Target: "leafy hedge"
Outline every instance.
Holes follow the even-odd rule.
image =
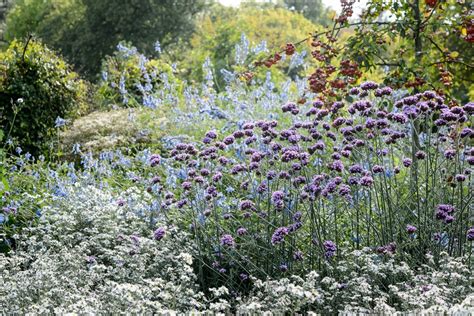
[[[32,154],[39,154],[46,144],[55,134],[55,122],[58,117],[65,118],[86,111],[87,86],[78,76],[63,59],[37,41],[30,39],[26,42],[13,41],[8,49],[0,55],[0,112],[0,125],[6,137],[17,139],[21,147]]]

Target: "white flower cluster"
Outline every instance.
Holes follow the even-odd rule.
[[[364,314],[421,314],[432,315],[436,314],[471,315],[474,311],[474,294],[472,273],[462,258],[453,258],[444,253],[441,262],[434,263],[428,255],[428,263],[415,272],[407,263],[397,263],[393,257],[382,257],[367,249],[341,254],[346,258],[335,266],[327,265],[325,271],[329,276],[321,277],[314,271],[302,278],[294,276],[276,281],[263,281],[254,280],[254,289],[249,297],[239,299],[235,309],[241,313],[259,313],[263,312],[282,313],[305,313],[310,311],[322,314],[341,314],[345,315]]]
[[[0,311],[18,314],[30,313],[47,314],[108,312],[113,313],[126,312],[130,313],[153,312],[166,310],[183,311],[203,309],[204,297],[197,289],[192,266],[192,249],[185,235],[174,227],[166,227],[166,235],[159,241],[153,239],[153,229],[128,206],[118,206],[113,196],[105,191],[90,187],[76,186],[69,189],[68,198],[59,202],[57,206],[44,209],[44,214],[48,221],[43,221],[36,227],[25,229],[21,236],[17,236],[17,250],[6,255],[0,253],[0,265],[2,269],[0,276]]]
[[[80,183],[67,188],[66,198],[57,200],[55,205],[45,208],[39,225],[25,229],[16,237],[17,249],[7,254],[0,254],[0,308],[2,312],[17,314],[110,313],[156,313],[173,312],[258,314],[263,313],[308,313],[353,315],[358,314],[394,314],[399,313],[468,315],[474,312],[473,276],[463,258],[453,258],[443,254],[441,262],[434,262],[433,257],[427,256],[427,264],[414,271],[408,264],[396,262],[393,256],[376,255],[369,249],[340,254],[343,259],[336,265],[326,264],[319,274],[313,271],[303,277],[291,276],[277,280],[259,280],[250,276],[251,291],[247,296],[236,296],[232,289],[224,287],[210,289],[207,298],[199,289],[196,275],[192,266],[195,253],[190,238],[175,227],[164,225],[159,218],[157,223],[150,223],[137,210],[145,208],[145,204],[128,202],[148,199],[132,187],[119,194],[127,203],[117,204],[117,194]],[[158,226],[165,229],[165,235],[155,240],[154,231]]]

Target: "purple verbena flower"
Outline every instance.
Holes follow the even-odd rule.
[[[324,254],[327,259],[328,259],[332,257],[336,254],[337,248],[336,244],[332,241],[331,240],[327,240],[323,242],[323,245],[325,253]]]
[[[235,242],[233,237],[229,234],[225,234],[221,237],[220,242],[220,244],[223,246],[229,247],[233,247],[235,246]]]
[[[407,233],[412,234],[416,232],[417,230],[417,228],[415,226],[411,225],[407,225],[406,228]]]
[[[272,245],[275,245],[280,243],[283,242],[285,236],[288,235],[288,228],[286,227],[280,227],[276,229],[272,236],[271,241]]]
[[[160,240],[164,237],[166,233],[166,229],[164,227],[160,227],[154,231],[154,239],[159,241]]]

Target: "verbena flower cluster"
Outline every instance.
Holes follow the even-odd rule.
[[[213,89],[210,61],[202,67],[207,79],[200,89],[185,87],[164,75],[150,86],[150,72],[157,66],[134,50],[123,46],[116,58],[123,61],[137,60],[140,76],[135,79],[115,68],[102,79],[104,97],[124,106],[145,105],[146,111],[136,109],[116,111],[105,114],[111,124],[135,127],[122,136],[119,127],[111,129],[113,135],[104,140],[95,133],[95,127],[78,124],[76,136],[84,130],[90,131],[92,143],[72,146],[72,162],[55,165],[17,149],[16,154],[4,167],[8,174],[0,184],[2,207],[0,211],[0,264],[5,268],[0,277],[0,309],[17,313],[115,312],[150,313],[172,310],[177,312],[276,313],[394,313],[398,311],[465,312],[473,308],[471,261],[474,230],[472,211],[473,121],[474,103],[454,107],[436,92],[426,91],[412,95],[370,82],[361,83],[336,101],[315,99],[304,79],[275,85],[269,75],[260,87],[252,81],[248,87],[232,79],[220,94]],[[119,150],[91,154],[90,148],[113,148],[115,144],[137,142],[152,129],[164,126],[171,129],[157,147],[129,154]],[[142,125],[145,118],[155,124]]]
[[[205,134],[201,144],[179,143],[171,150],[169,163],[181,172],[181,192],[177,192],[176,206],[182,211],[201,250],[200,258],[210,266],[217,268],[216,280],[233,280],[238,287],[244,285],[238,276],[243,273],[261,277],[308,271],[336,258],[339,246],[344,244],[353,249],[368,247],[381,256],[394,255],[398,252],[406,253],[416,262],[422,262],[424,254],[429,251],[437,258],[442,251],[461,256],[471,251],[472,219],[470,215],[474,150],[471,146],[474,135],[469,127],[474,111],[472,103],[457,107],[449,107],[443,98],[432,91],[401,97],[392,96],[392,89],[367,82],[351,90],[352,101],[337,101],[329,104],[319,100],[305,105],[286,103],[280,109],[293,118],[289,125],[276,120],[248,121],[232,132],[217,133],[214,129]]]

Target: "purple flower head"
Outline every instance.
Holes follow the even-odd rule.
[[[350,89],[349,94],[352,95],[357,95],[361,92],[360,91],[357,87],[354,87]]]
[[[208,131],[205,136],[212,139],[216,139],[217,137],[217,135],[215,131]]]
[[[257,188],[257,192],[260,194],[262,194],[266,192],[268,188],[266,182],[261,182],[259,186]]]
[[[473,241],[474,239],[474,226],[472,227],[470,227],[467,232],[466,236],[468,241]]]
[[[386,95],[387,96],[392,94],[393,93],[393,89],[391,87],[385,86],[387,87],[382,88],[382,95]]]
[[[417,228],[415,226],[411,225],[407,225],[406,228],[407,233],[412,234],[416,232],[417,230]]]
[[[154,239],[159,241],[160,240],[164,237],[166,233],[166,229],[164,227],[160,227],[154,231]]]
[[[237,164],[232,167],[231,172],[234,176],[235,175],[239,173],[244,171],[245,169],[245,167],[243,165]]]
[[[282,108],[281,108],[283,112],[291,112],[296,109],[297,109],[297,105],[294,103],[290,103],[292,102],[288,103],[282,106]]]
[[[448,214],[452,214],[453,213],[455,209],[454,206],[447,204],[439,204],[437,208],[440,211],[442,211]]]
[[[446,215],[445,219],[444,217],[444,222],[447,224],[451,223],[456,219],[451,215]]]
[[[287,264],[281,264],[279,267],[280,271],[282,272],[286,272],[288,271],[288,267]]]
[[[177,203],[177,207],[180,208],[181,208],[189,202],[185,199],[181,199],[183,200],[179,200]]]
[[[217,172],[213,175],[212,180],[215,182],[217,182],[221,180],[223,176],[221,172]]]
[[[435,120],[434,124],[437,126],[443,126],[447,124],[447,121],[443,119],[439,119]]]
[[[229,161],[226,157],[222,156],[218,158],[219,163],[223,165],[229,164],[228,163]]]
[[[251,162],[248,167],[249,167],[249,170],[258,170],[260,166],[260,164],[256,162]]]
[[[448,159],[453,159],[456,155],[456,151],[453,149],[449,149],[444,152],[444,156]]]
[[[413,105],[417,103],[419,99],[417,96],[410,96],[403,98],[401,101],[406,105]]]
[[[210,173],[209,169],[204,168],[200,170],[200,174],[203,176],[208,176]]]
[[[240,273],[242,274],[239,274],[239,277],[242,282],[248,280],[249,277],[248,274],[244,273]]]
[[[435,214],[436,218],[440,220],[444,220],[445,223],[452,223],[450,222],[454,221],[454,217],[450,215],[453,213],[454,213],[454,206],[446,204],[440,204],[439,206],[438,204],[437,210]]]
[[[293,259],[296,261],[302,261],[303,259],[303,254],[300,250],[296,250],[293,254]]]
[[[368,187],[372,185],[374,181],[372,177],[368,176],[364,176],[360,179],[360,183],[363,187],[364,186]]]
[[[234,136],[230,135],[230,136],[225,137],[223,141],[226,145],[230,145],[234,143],[235,139]]]
[[[205,144],[210,144],[212,142],[212,138],[206,136],[206,137],[203,138],[202,142]]]
[[[286,227],[280,227],[276,229],[272,236],[271,241],[272,245],[275,245],[280,243],[283,242],[285,236],[288,235],[288,228]]]
[[[216,187],[211,185],[207,187],[207,193],[212,196],[215,197],[217,196],[218,192]]]
[[[117,200],[117,205],[121,207],[123,207],[125,205],[125,201],[124,200],[120,198],[120,199]]]
[[[355,177],[349,177],[348,180],[348,184],[351,185],[357,185],[359,184],[359,180]]]
[[[185,190],[190,190],[192,187],[192,183],[188,181],[186,181],[182,183],[182,188]]]
[[[474,131],[470,128],[467,128],[467,127],[463,129],[460,134],[461,138],[469,137],[474,135]]]
[[[371,81],[367,81],[367,82],[362,83],[360,86],[361,89],[366,91],[368,90],[372,90],[377,89],[378,85],[377,83]]]
[[[437,210],[435,216],[436,214],[436,218],[440,220],[444,220],[446,218],[447,214],[446,212],[439,210]]]
[[[300,221],[301,217],[302,217],[302,213],[300,212],[296,212],[292,217],[293,221]]]
[[[339,193],[340,195],[345,197],[349,196],[349,195],[351,192],[351,190],[349,186],[344,184],[342,184],[339,189]]]
[[[412,160],[409,158],[404,158],[403,161],[403,165],[408,168],[409,167],[412,165]]]
[[[280,191],[276,191],[272,193],[272,202],[275,203],[284,199],[285,195],[284,192]]]
[[[260,162],[263,157],[263,155],[262,154],[258,152],[254,152],[251,157],[251,161],[254,162]]]
[[[156,184],[161,182],[161,178],[159,176],[155,176],[151,179],[151,183],[154,184]]]
[[[372,172],[375,173],[380,173],[384,172],[384,170],[383,166],[378,165],[374,165],[372,169]]]
[[[150,157],[149,162],[150,160],[150,165],[153,167],[157,166],[160,163],[161,159],[160,155],[156,154],[152,154]]]
[[[399,123],[404,124],[408,121],[408,119],[406,115],[402,113],[394,113],[391,117],[392,120]]]
[[[239,130],[234,132],[233,132],[232,136],[235,138],[240,138],[244,137],[244,132]]]
[[[392,242],[388,244],[380,247],[377,247],[376,250],[378,253],[385,254],[394,254],[396,250],[396,244],[393,242]]]
[[[235,246],[235,242],[233,237],[229,234],[225,234],[221,237],[220,242],[220,244],[223,246],[229,247],[233,247]]]
[[[271,170],[267,172],[266,177],[269,181],[270,180],[274,179],[277,175],[276,171],[272,170]]]
[[[425,152],[420,150],[421,151],[417,151],[415,154],[415,156],[416,158],[421,160],[425,158],[426,157],[426,153]]]
[[[337,171],[338,172],[342,172],[344,170],[344,166],[342,162],[339,160],[337,160],[333,162],[330,166],[331,170]]]
[[[237,234],[240,236],[246,235],[247,233],[247,229],[243,227],[241,227],[237,229]]]
[[[248,200],[244,200],[240,202],[240,210],[244,211],[245,210],[255,210],[255,205],[252,201]]]
[[[470,102],[466,104],[463,107],[464,111],[470,114],[474,113],[474,102]]]
[[[323,242],[323,245],[325,253],[324,254],[327,259],[328,259],[332,257],[336,254],[337,248],[336,244],[332,241],[331,240],[327,240]]]
[[[355,173],[362,173],[363,169],[360,165],[356,164],[349,167],[349,172],[354,174]]]
[[[252,123],[250,122],[248,122],[243,125],[243,129],[246,130],[252,129],[256,126]]]

